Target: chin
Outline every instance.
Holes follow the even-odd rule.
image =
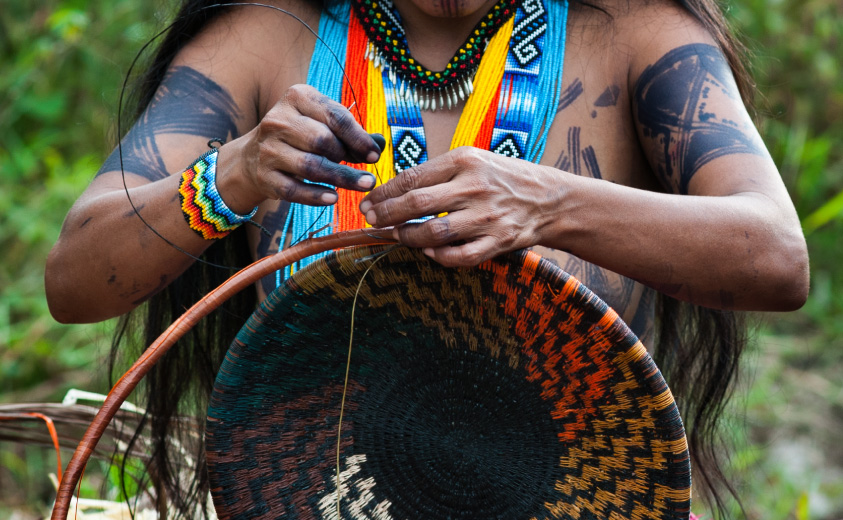
[[[428,15],[433,17],[446,18],[459,18],[471,15],[479,11],[484,10],[490,5],[490,0],[411,0],[417,7]]]

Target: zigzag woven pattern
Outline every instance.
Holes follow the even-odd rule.
[[[348,519],[689,519],[690,465],[683,427],[670,391],[643,346],[614,312],[575,279],[531,252],[514,253],[470,269],[447,269],[433,263],[419,252],[403,248],[390,251],[372,269],[360,288],[340,450],[341,517]],[[382,249],[364,248],[337,252],[300,271],[270,295],[242,329],[221,367],[208,412],[206,444],[213,498],[219,518],[336,518],[336,458],[337,428],[346,363],[351,303],[368,261],[357,261]]]

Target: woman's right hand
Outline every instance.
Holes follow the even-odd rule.
[[[382,152],[373,138],[357,122],[349,110],[308,85],[292,85],[285,93],[281,100],[276,103],[253,130],[221,147],[218,159],[217,182],[220,194],[232,210],[239,213],[248,213],[255,206],[268,198],[316,206],[334,204],[338,198],[336,191],[326,186],[310,183],[320,183],[356,191],[368,191],[374,187],[375,179],[371,174],[339,163],[343,161],[355,163],[375,163]]]

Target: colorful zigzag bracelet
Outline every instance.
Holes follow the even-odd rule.
[[[183,172],[179,190],[182,211],[187,222],[191,229],[204,238],[209,240],[222,238],[245,222],[250,221],[257,211],[257,206],[247,215],[240,215],[231,210],[222,199],[217,189],[216,182],[216,168],[218,149],[214,148],[201,156]]]

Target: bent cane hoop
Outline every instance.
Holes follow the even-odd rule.
[[[267,257],[257,261],[234,275],[194,305],[169,327],[142,355],[114,386],[83,437],[66,469],[61,481],[51,516],[52,520],[66,520],[73,492],[77,485],[85,466],[107,426],[122,404],[144,376],[175,342],[194,326],[199,320],[217,308],[227,299],[264,276],[308,256],[333,249],[361,245],[392,243],[391,228],[381,229],[365,229],[343,232],[306,240],[271,257]]]

